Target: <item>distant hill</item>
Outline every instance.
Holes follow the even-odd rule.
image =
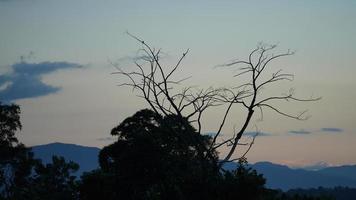
[[[264,176],[267,180],[267,186],[271,188],[277,188],[285,190],[296,188],[315,188],[320,186],[329,188],[332,187],[341,186],[356,187],[356,179],[352,178],[356,173],[356,166],[350,166],[346,171],[344,167],[332,168],[327,168],[317,171],[309,171],[302,169],[292,169],[286,166],[271,163],[267,162],[259,162],[252,165],[252,168],[256,169],[260,173],[264,174]]]
[[[329,188],[338,186],[351,187],[356,188],[356,165],[352,166],[329,167],[319,170],[313,170],[313,171],[301,169],[292,169],[287,166],[272,163],[268,162],[258,162],[254,164],[251,164],[250,167],[254,169],[259,173],[263,174],[263,175],[267,180],[267,187],[274,189],[281,189],[285,191],[290,189],[301,188],[311,188],[324,187]],[[235,163],[228,163],[224,168],[229,170],[233,169],[238,165]]]
[[[41,159],[45,163],[51,162],[53,154],[64,157],[68,161],[73,161],[79,164],[80,168],[76,174],[78,177],[84,172],[90,171],[94,169],[98,168],[98,156],[100,149],[95,147],[90,147],[82,146],[74,144],[54,143],[50,143],[50,144],[34,146],[32,148],[35,158]]]
[[[355,182],[356,180],[356,165],[344,165],[346,166],[331,167],[325,168],[318,171],[316,171],[320,174],[323,174],[330,175],[338,177],[342,177],[354,180]]]
[[[316,188],[321,186],[328,188],[339,186],[350,187],[356,188],[356,165],[350,166],[328,167],[318,170],[292,169],[286,166],[278,164],[274,164],[269,162],[259,162],[250,165],[252,168],[257,170],[257,172],[262,174],[267,180],[267,187],[274,189],[281,189],[285,191],[290,189],[301,188]],[[35,157],[41,159],[46,163],[50,162],[53,155],[63,156],[67,160],[71,160],[79,164],[80,168],[76,175],[80,176],[83,172],[92,170],[98,168],[98,156],[100,149],[95,147],[87,147],[73,144],[55,143],[41,145],[32,147]],[[236,168],[237,164],[232,162],[224,165],[225,170],[231,170]]]

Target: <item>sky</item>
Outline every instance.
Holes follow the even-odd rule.
[[[257,137],[254,145],[247,157],[250,162],[268,161],[295,166],[303,166],[324,163],[331,165],[356,164],[356,102],[355,77],[356,71],[356,0],[315,0],[285,1],[279,0],[257,1],[215,1],[211,0],[181,1],[154,0],[148,1],[98,0],[0,0],[0,100],[21,105],[23,129],[17,136],[23,143],[29,146],[54,142],[76,143],[81,145],[102,147],[113,142],[109,131],[126,118],[148,105],[128,88],[116,86],[126,81],[121,76],[111,74],[116,70],[110,63],[116,63],[124,69],[133,69],[132,61],[141,45],[126,34],[127,31],[141,38],[153,47],[162,48],[164,63],[172,65],[188,47],[189,51],[176,76],[192,75],[183,85],[195,85],[201,88],[234,86],[239,84],[239,80],[233,77],[234,69],[215,67],[236,59],[244,59],[260,42],[277,45],[276,54],[290,50],[297,51],[295,55],[280,59],[271,66],[273,70],[281,69],[295,75],[294,82],[278,85],[269,91],[280,94],[294,87],[298,97],[323,97],[320,101],[309,103],[281,103],[280,107],[293,114],[306,109],[312,117],[306,121],[297,121],[266,111],[261,122],[257,113],[247,131],[253,132],[256,125],[263,134]],[[219,127],[215,122],[223,116],[217,109],[205,116],[203,131],[210,134]],[[224,136],[231,134],[232,126],[240,126],[244,113],[237,107],[228,120],[229,125],[223,130]]]

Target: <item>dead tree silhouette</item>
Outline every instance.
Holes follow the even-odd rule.
[[[226,162],[244,159],[247,153],[251,148],[257,135],[253,137],[251,142],[247,143],[241,143],[239,142],[251,121],[256,109],[259,110],[262,116],[265,109],[269,109],[280,115],[297,120],[305,120],[310,117],[305,115],[307,111],[303,111],[297,114],[291,114],[283,111],[271,103],[278,101],[292,101],[303,102],[318,101],[320,97],[299,98],[295,97],[294,90],[290,89],[288,93],[278,96],[268,96],[260,99],[260,93],[263,88],[276,83],[280,83],[284,81],[293,81],[294,75],[277,70],[271,76],[267,76],[266,70],[272,62],[280,58],[292,55],[295,53],[289,50],[284,53],[274,55],[272,52],[278,46],[260,44],[251,52],[246,60],[239,60],[229,63],[221,65],[221,67],[234,66],[240,66],[239,71],[234,77],[238,77],[243,76],[248,77],[247,81],[230,88],[216,88],[198,89],[191,87],[187,87],[178,92],[174,91],[174,87],[191,77],[186,77],[178,80],[174,79],[173,75],[177,70],[188,53],[189,49],[185,51],[174,65],[170,67],[164,66],[161,62],[161,49],[156,49],[140,38],[127,32],[127,34],[143,46],[139,49],[140,55],[133,61],[137,70],[130,71],[126,71],[112,63],[112,65],[118,70],[112,74],[118,74],[126,77],[128,81],[119,85],[122,86],[127,86],[139,92],[138,96],[144,99],[149,105],[152,110],[163,115],[175,115],[185,118],[196,125],[197,131],[201,134],[203,124],[201,120],[203,116],[209,108],[218,106],[225,107],[223,116],[221,120],[218,124],[216,133],[212,138],[212,143],[208,151],[214,151],[223,147],[228,149],[227,154],[220,160],[220,166]],[[217,141],[219,137],[232,109],[236,105],[240,105],[247,111],[241,127],[233,132],[231,138],[221,141]],[[233,158],[233,154],[236,152],[238,145],[248,145],[247,149],[239,158]]]

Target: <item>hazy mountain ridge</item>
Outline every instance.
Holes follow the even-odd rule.
[[[356,181],[356,165],[343,165],[345,166],[330,167],[322,169],[318,171],[317,172],[321,174],[326,174],[334,176],[342,177],[351,179],[355,181]]]
[[[262,173],[267,180],[267,187],[277,189],[287,190],[297,188],[316,188],[320,186],[325,187],[347,186],[356,188],[356,165],[352,165],[335,167],[328,167],[318,170],[293,169],[283,165],[266,162],[259,162],[249,165],[254,169],[256,169],[258,173]],[[71,160],[79,164],[81,169],[75,174],[80,176],[83,172],[92,170],[98,168],[98,156],[100,149],[95,147],[89,147],[72,144],[56,143],[50,143],[52,144],[41,145],[32,147],[35,157],[41,159],[46,163],[48,163],[53,155],[63,156],[67,160]],[[233,169],[238,165],[235,163],[228,163],[223,167],[229,171]]]
[[[337,167],[327,168],[317,171],[310,171],[302,169],[292,169],[286,166],[275,164],[268,162],[259,162],[251,165],[252,168],[257,170],[260,174],[261,172],[267,180],[267,187],[273,188],[277,188],[281,189],[286,190],[297,188],[316,188],[321,186],[329,188],[339,186],[356,187],[356,180],[351,176],[355,176],[356,172],[356,166],[350,166],[347,172],[343,172],[344,167]],[[349,176],[345,175],[349,172]]]
[[[94,169],[98,168],[99,164],[98,163],[98,156],[100,149],[95,147],[90,147],[73,144],[69,144],[61,143],[55,142],[57,143],[52,143],[43,145],[33,146],[32,150],[34,153],[35,158],[41,159],[44,163],[48,163],[52,161],[52,156],[56,155],[58,156],[62,156],[68,161],[73,161],[81,165],[76,175],[79,176],[84,172],[90,171]]]

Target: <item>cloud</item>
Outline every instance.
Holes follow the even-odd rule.
[[[261,132],[255,132],[251,131],[253,132],[246,132],[242,135],[247,136],[254,136],[258,133],[257,137],[258,136],[272,136],[272,134],[271,133]]]
[[[310,131],[302,129],[300,130],[292,130],[288,132],[292,134],[306,135],[310,134],[314,132],[316,133],[325,132],[339,133],[344,131],[344,130],[340,128],[329,127],[327,128],[321,128],[318,130]]]
[[[311,132],[310,131],[302,130],[304,129],[300,130],[292,130],[288,132],[292,134],[297,134],[304,135],[311,134]]]
[[[117,139],[114,137],[101,137],[103,138],[99,138],[96,140],[101,141],[112,141]]]
[[[302,166],[301,168],[306,170],[315,171],[323,169],[329,167],[333,166],[328,163],[323,161],[321,161],[310,165],[308,165]]]
[[[45,96],[49,94],[55,93],[61,89],[60,87],[55,87],[42,82],[41,78],[43,75],[51,73],[60,69],[78,68],[82,66],[74,63],[64,62],[52,62],[30,63],[25,62],[21,61],[23,62],[16,63],[11,66],[12,72],[6,74],[0,75],[0,100],[5,101],[10,101],[27,98],[32,98],[36,97]]]
[[[345,131],[344,130],[340,128],[329,127],[327,128],[321,128],[320,131],[325,132],[334,132],[337,133]]]

